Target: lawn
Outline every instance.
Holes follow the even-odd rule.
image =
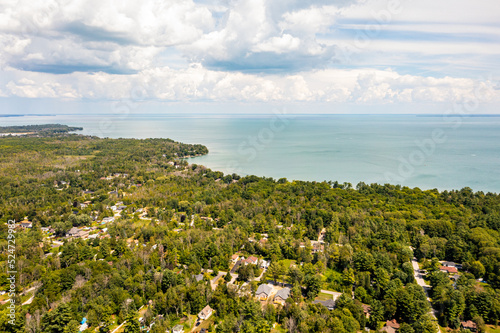
[[[332,299],[332,295],[330,294],[322,293],[320,292],[317,297],[316,299],[319,300],[323,301],[325,300]]]
[[[494,327],[496,326],[491,325],[487,325],[487,327],[486,332],[489,333],[500,333],[500,326]]]
[[[208,319],[203,321],[195,330],[195,332],[199,332],[202,328],[208,329],[210,326],[211,324],[213,327],[214,321],[214,317],[212,316]]]
[[[287,269],[292,265],[296,263],[296,261],[294,260],[289,259],[286,259],[278,261],[284,264],[284,265]]]

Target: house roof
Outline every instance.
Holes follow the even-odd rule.
[[[390,320],[386,321],[386,326],[391,327],[395,329],[399,329],[401,324],[397,323],[396,319],[392,319],[394,320],[388,321]]]
[[[379,331],[389,333],[396,333],[396,329],[393,328],[389,326],[385,326]]]
[[[204,276],[203,274],[199,274],[197,275],[193,275],[193,276],[198,283],[200,281],[203,280]]]
[[[284,288],[282,289],[281,289],[277,292],[275,297],[279,297],[283,299],[284,300],[288,299],[290,295],[290,289],[288,288]]]
[[[458,271],[455,267],[451,267],[441,266],[440,269],[442,271],[447,271],[449,273],[458,273]]]
[[[461,325],[465,328],[472,328],[476,329],[477,327],[476,323],[470,320],[463,322],[461,322]]]
[[[441,261],[440,263],[444,266],[451,266],[453,267],[457,265],[455,262],[447,261]]]
[[[237,254],[233,254],[231,258],[234,260],[238,258],[239,256]]]
[[[335,306],[335,301],[332,299],[328,299],[326,300],[316,300],[312,303],[316,304],[320,304],[326,307],[327,308],[334,308]]]
[[[72,227],[68,232],[68,234],[77,234],[79,233],[79,229],[76,227]]]
[[[258,260],[259,259],[253,256],[251,256],[247,258],[246,262],[249,263],[256,263]]]
[[[256,295],[258,295],[262,293],[264,293],[268,296],[269,296],[272,290],[272,287],[267,284],[260,284],[256,292]]]
[[[212,311],[211,307],[208,305],[202,309],[200,313],[200,314],[204,314],[205,316],[210,314]]]

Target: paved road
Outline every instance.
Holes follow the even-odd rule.
[[[34,299],[34,295],[32,295],[28,300],[21,304],[23,305],[27,305],[31,304]]]
[[[433,318],[436,322],[436,326],[437,324],[436,310],[432,307],[431,301],[429,297],[429,294],[430,286],[424,281],[423,276],[420,272],[420,269],[416,258],[412,258],[412,264],[414,272],[414,276],[417,283],[419,285],[423,288],[426,294],[427,298],[428,301],[431,307],[431,311],[429,313]],[[437,328],[437,333],[441,333],[438,325]]]
[[[339,297],[342,293],[338,292],[331,291],[325,290],[320,290],[321,293],[330,294],[330,295]]]

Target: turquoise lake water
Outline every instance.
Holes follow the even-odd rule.
[[[166,115],[59,115],[51,116],[0,117],[1,126],[54,123],[85,127],[80,133],[113,138],[125,137],[134,138],[162,137],[188,143],[202,143],[210,149],[209,155],[190,159],[190,163],[202,164],[225,173],[252,174],[269,177],[305,180],[351,182],[354,186],[361,181],[368,183],[391,183],[426,189],[436,188],[440,190],[468,187],[478,191],[500,192],[500,117],[485,116],[461,117],[400,115],[267,115],[212,116],[201,115],[178,116]]]

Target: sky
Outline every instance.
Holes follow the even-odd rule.
[[[256,113],[282,107],[300,113],[500,113],[500,2],[496,0],[329,0],[213,0],[133,0],[0,0],[0,114],[37,113],[111,113],[119,102],[138,112],[183,112]]]

